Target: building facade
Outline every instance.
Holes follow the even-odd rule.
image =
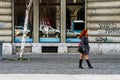
[[[88,29],[89,39],[91,50],[90,52],[93,54],[110,54],[119,53],[120,42],[119,38],[120,26],[119,28],[120,22],[119,24],[120,18],[120,12],[119,8],[120,2],[119,0],[51,0],[33,0],[33,3],[30,10],[27,31],[28,31],[25,41],[26,39],[25,47],[25,51],[37,53],[49,52],[68,53],[78,53],[77,49],[78,47],[78,43],[81,41],[77,37],[81,31],[85,28],[87,28]],[[29,1],[30,0],[0,0],[0,25],[5,24],[3,25],[5,26],[0,29],[0,40],[3,41],[3,53],[8,53],[12,54],[17,52],[20,51],[21,44],[24,27],[24,20],[26,16],[25,14],[26,9],[26,5],[28,5]]]

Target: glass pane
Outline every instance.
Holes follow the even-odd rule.
[[[40,0],[40,3],[46,3],[44,4],[48,3],[46,4],[52,3],[56,3],[54,4],[59,3],[60,3],[60,0]]]
[[[14,16],[15,17],[14,21],[15,25],[14,23],[15,27],[14,25],[15,37],[15,42],[19,42],[18,43],[22,41],[23,32],[24,28],[24,24],[26,12],[26,6],[29,2],[29,0],[15,0],[14,7],[15,5],[14,9],[15,7]],[[26,31],[27,33],[25,41],[28,42],[33,42],[33,37],[32,39],[33,35],[32,32],[33,34],[32,30],[33,32],[33,7],[32,5],[29,15],[28,25]]]
[[[60,42],[60,1],[58,0],[40,0],[40,4],[39,8],[40,18],[39,17],[40,23],[40,29],[39,34],[40,38],[40,42]]]
[[[85,4],[84,0],[67,0],[66,7],[66,42],[80,42],[80,40],[81,39],[77,38],[80,33],[85,27]]]
[[[85,0],[67,0],[67,4],[72,3],[70,4],[74,3],[79,4],[77,3],[81,4],[85,3]]]

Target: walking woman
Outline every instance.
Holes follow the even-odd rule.
[[[85,58],[88,65],[88,68],[93,68],[91,65],[90,61],[89,60],[89,53],[90,47],[89,46],[88,35],[87,31],[89,30],[85,29],[80,33],[79,37],[81,40],[81,41],[79,45],[80,46],[84,45],[86,49],[84,50],[86,51],[79,51],[80,53],[79,66],[79,68],[84,69],[82,66],[83,57],[84,58]]]

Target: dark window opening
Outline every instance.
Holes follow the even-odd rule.
[[[78,22],[74,22],[74,30],[83,30],[84,28],[84,23]]]
[[[67,7],[66,12],[66,29],[70,29],[71,21],[70,11]]]
[[[58,47],[50,47],[52,46],[48,47],[49,46],[45,47],[42,47],[42,52],[46,53],[45,52],[50,53],[53,52],[51,53],[56,53],[58,51]]]
[[[77,20],[81,20],[85,21],[85,7],[82,7],[78,12],[77,16]]]

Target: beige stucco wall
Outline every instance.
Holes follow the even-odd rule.
[[[106,43],[110,42],[108,43],[120,42],[120,23],[119,25],[120,19],[120,8],[119,10],[120,1],[118,0],[87,0],[86,10],[87,20],[87,28],[90,30],[88,31],[89,35],[90,42],[102,42]],[[108,40],[105,40],[106,39]]]
[[[86,16],[87,20],[85,21],[87,21],[86,26],[88,28],[89,38],[91,49],[91,53],[96,54],[119,54],[120,50],[119,52],[120,44],[120,23],[119,25],[120,21],[120,7],[119,9],[120,4],[120,0],[86,0],[87,4],[86,2]]]
[[[4,27],[0,28],[0,41],[8,42],[12,42],[12,0],[0,0],[0,23],[4,25],[1,25]]]

